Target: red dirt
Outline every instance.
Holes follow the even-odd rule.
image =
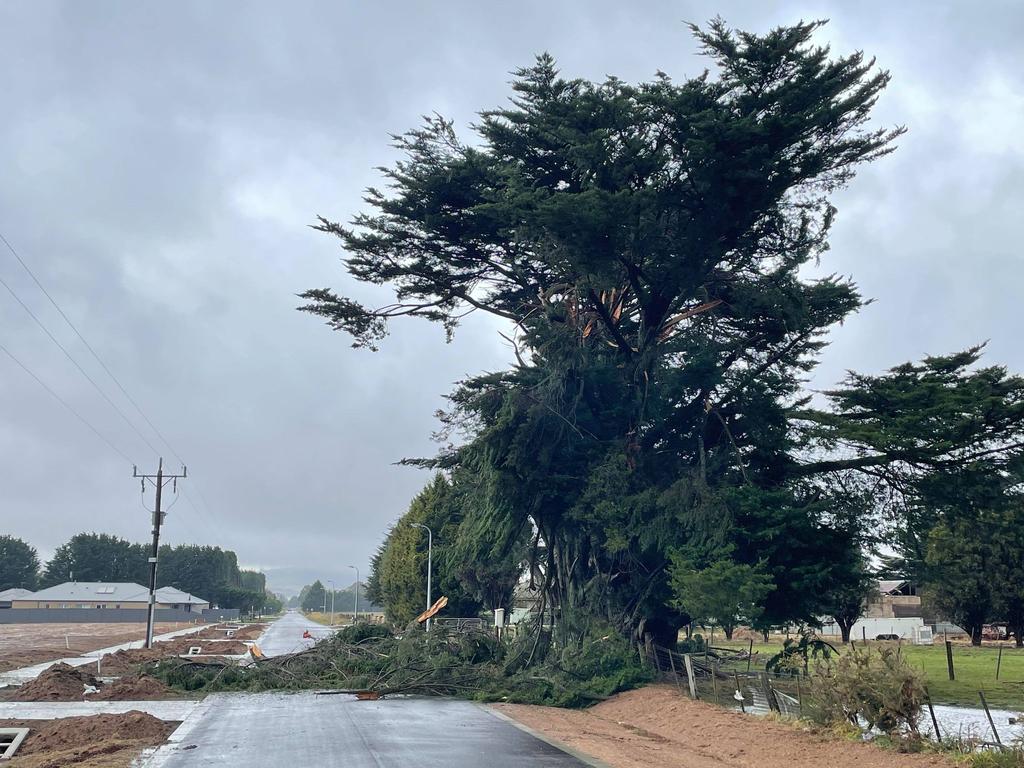
[[[160,681],[150,676],[135,676],[123,677],[111,684],[102,687],[99,693],[86,697],[90,700],[130,701],[139,701],[172,698],[175,694]]]
[[[900,754],[868,744],[818,734],[805,728],[692,701],[667,686],[652,686],[618,695],[587,710],[571,710],[525,705],[499,704],[493,708],[539,732],[618,768],[791,768],[796,765],[827,766],[831,768],[953,768],[954,763],[942,755]]]
[[[0,624],[0,672],[66,657],[79,655],[102,648],[145,638],[145,625],[136,623],[61,623],[57,624]],[[188,626],[181,623],[157,623],[154,630],[159,634]]]
[[[112,676],[137,673],[143,664],[185,654],[193,647],[201,647],[201,655],[237,655],[245,653],[249,647],[240,641],[226,641],[196,640],[189,638],[179,638],[169,641],[156,643],[152,649],[143,648],[118,651],[112,654],[105,654],[100,661],[100,675]]]
[[[88,671],[61,663],[57,663],[48,668],[35,679],[19,687],[10,695],[9,700],[16,701],[82,701],[85,697],[85,685],[97,687],[101,685]]]
[[[111,768],[127,768],[141,749],[163,743],[178,723],[164,722],[144,713],[133,711],[124,714],[75,717],[49,721],[0,720],[0,727],[28,727],[30,732],[13,759],[7,764],[14,768]]]
[[[258,638],[266,629],[267,624],[255,624],[245,625],[238,629],[235,629],[231,638],[226,637],[230,627],[225,624],[219,624],[204,629],[191,636],[204,639],[217,639],[224,640],[228,639],[239,640],[253,640]]]

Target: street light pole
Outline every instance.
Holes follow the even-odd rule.
[[[354,624],[358,622],[359,610],[359,580],[360,580],[358,567],[350,565],[347,567],[354,569],[356,572],[355,595],[355,599],[353,623]]]
[[[331,603],[330,624],[333,628],[334,619],[335,605],[335,585],[333,580],[328,580],[328,582],[331,586]]]
[[[432,605],[432,531],[428,526],[418,523],[411,523],[413,527],[424,529],[428,532],[428,562],[427,585],[427,601],[426,606],[428,611]],[[431,618],[426,619],[426,631],[429,632],[431,625]]]

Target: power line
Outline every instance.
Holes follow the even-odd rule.
[[[16,357],[0,342],[0,348],[8,357],[31,377],[97,436],[128,463],[132,463],[130,459],[73,407]]]
[[[159,454],[159,452],[111,399],[99,386],[93,378],[88,374],[63,345],[50,331],[4,279],[0,276],[0,283],[29,315],[48,337],[63,353],[106,401],[155,454]]]
[[[0,231],[0,239],[45,296],[76,335],[97,362],[160,440],[166,445],[179,463],[184,463],[174,449],[106,364],[44,286],[18,252]]]
[[[184,461],[172,445],[143,410],[57,302],[14,247],[0,231],[0,240],[11,253],[101,367],[162,443],[166,446],[177,461],[184,466]],[[0,277],[0,281],[43,330],[111,405],[155,454],[160,453],[114,403],[98,385],[80,366],[6,283]],[[186,493],[186,499],[201,521],[209,528],[211,520],[216,531],[211,530],[217,537],[223,539],[223,535],[198,484],[193,479],[193,485],[201,503],[206,509],[207,515],[204,517]]]

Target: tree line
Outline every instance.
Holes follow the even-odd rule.
[[[396,621],[406,621],[422,600],[426,538],[414,521],[435,527],[438,594],[451,592],[459,612],[507,604],[510,587],[524,573],[564,644],[611,625],[630,638],[673,643],[680,628],[696,620],[732,626],[814,625],[832,615],[848,634],[879,567],[924,583],[930,600],[980,642],[982,622],[998,618],[1021,637],[1024,422],[1024,378],[982,361],[983,345],[901,364],[881,373],[851,373],[833,389],[813,394],[805,383],[827,348],[829,329],[849,320],[867,302],[851,279],[835,275],[811,278],[806,267],[827,260],[837,192],[865,165],[892,153],[903,127],[874,127],[870,115],[891,77],[860,53],[841,56],[811,42],[822,23],[802,23],[761,34],[734,31],[719,19],[692,30],[709,70],[678,82],[664,73],[639,84],[563,77],[548,54],[515,73],[510,104],[481,112],[472,140],[461,140],[452,122],[436,115],[393,141],[404,158],[383,171],[387,187],[366,192],[367,209],[346,226],[321,217],[317,228],[341,242],[349,278],[394,289],[395,301],[373,308],[323,287],[306,291],[302,307],[367,349],[383,344],[390,322],[415,316],[441,325],[449,341],[466,315],[480,312],[503,320],[515,362],[508,369],[469,377],[457,385],[441,418],[439,455],[407,461],[441,471],[391,530],[375,559],[368,589]]]
[[[8,535],[0,536],[0,590],[16,587],[32,590],[40,589],[69,581],[128,582],[148,585],[150,547],[107,534],[79,533],[58,548],[48,562],[41,564],[36,549],[26,542]],[[234,552],[209,545],[165,545],[159,549],[158,587],[175,587],[223,608],[255,609],[271,611],[280,609],[280,600],[267,591],[265,574],[240,569]]]
[[[337,613],[353,613],[356,606],[356,586],[355,582],[347,588],[334,590],[328,589],[319,579],[303,587],[298,595],[294,596],[286,602],[289,607],[300,608],[304,611],[324,611],[325,605],[328,612],[332,609]],[[378,612],[380,608],[367,593],[365,586],[361,584],[358,597],[360,613],[367,612]]]

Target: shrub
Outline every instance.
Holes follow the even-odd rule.
[[[921,674],[910,666],[897,648],[883,648],[879,651],[852,649],[838,658],[834,663],[820,664],[812,681],[812,691],[818,718],[826,723],[849,722],[872,729],[877,729],[894,738],[910,735],[916,738],[926,692]]]

